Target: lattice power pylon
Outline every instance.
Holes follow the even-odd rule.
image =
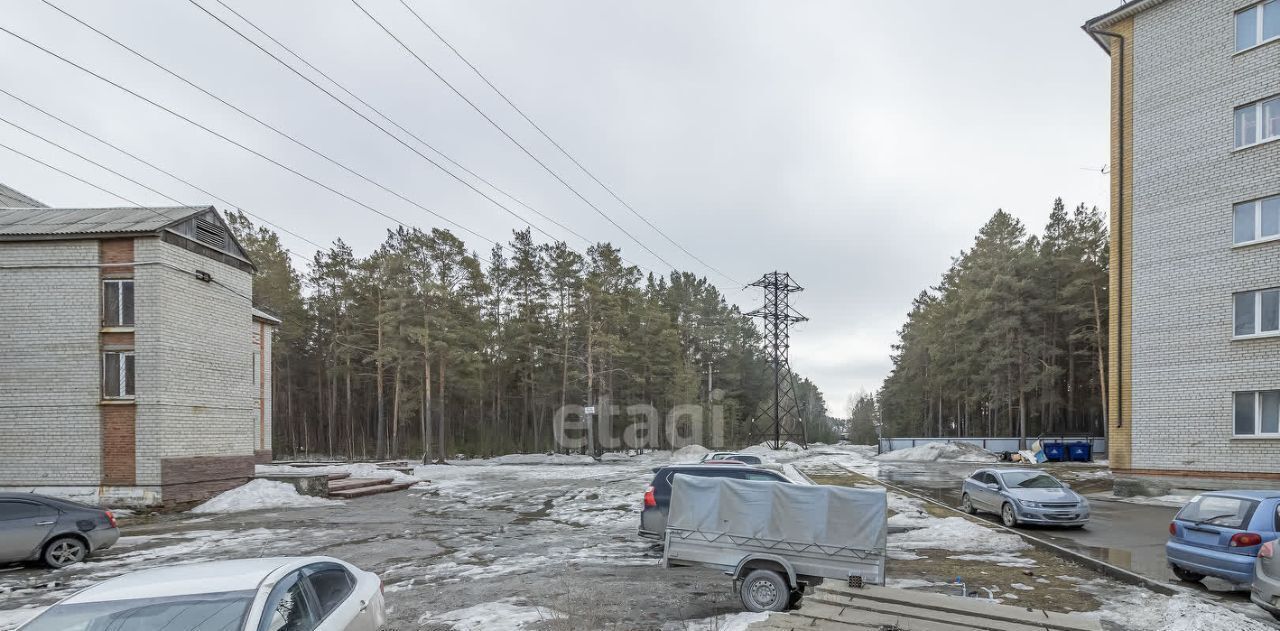
[[[807,448],[807,439],[796,396],[796,384],[789,365],[789,328],[791,324],[809,320],[790,306],[790,294],[804,290],[788,274],[774,271],[750,285],[764,289],[764,306],[746,315],[764,320],[765,351],[774,382],[774,397],[752,421],[750,443],[766,442],[775,450],[789,440]]]

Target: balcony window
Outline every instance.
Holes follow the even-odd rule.
[[[1280,38],[1280,0],[1269,0],[1252,6],[1235,13],[1235,50],[1240,51]]]
[[[1280,97],[1273,97],[1268,99],[1240,107],[1235,110],[1235,137],[1234,144],[1236,148],[1240,148],[1274,139],[1280,138]],[[1280,9],[1275,12],[1280,13]]]

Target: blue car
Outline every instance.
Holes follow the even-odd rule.
[[[1052,476],[1034,469],[980,469],[964,481],[962,488],[961,507],[966,513],[973,514],[984,511],[999,515],[1003,524],[1008,527],[1029,524],[1082,528],[1090,519],[1090,507],[1088,501]]]
[[[1219,491],[1198,495],[1177,514],[1169,526],[1170,538],[1166,544],[1166,556],[1174,574],[1182,581],[1198,582],[1207,577],[1216,577],[1239,585],[1251,585],[1254,579],[1257,557],[1263,544],[1277,539],[1280,519],[1280,491]]]

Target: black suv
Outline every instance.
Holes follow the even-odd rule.
[[[743,465],[724,464],[714,465],[691,464],[666,466],[655,469],[655,477],[644,493],[643,506],[638,534],[642,537],[663,540],[668,515],[672,490],[672,479],[675,474],[708,477],[719,477],[759,481],[772,481],[784,483],[793,483],[785,476],[776,472]]]

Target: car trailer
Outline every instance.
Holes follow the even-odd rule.
[[[840,580],[855,586],[884,584],[887,537],[887,497],[884,489],[862,489],[817,485],[794,485],[769,482],[675,475],[670,513],[665,531],[664,566],[698,566],[716,569],[730,576],[745,608],[750,611],[782,611],[797,606],[806,588],[816,586],[826,579]]]

